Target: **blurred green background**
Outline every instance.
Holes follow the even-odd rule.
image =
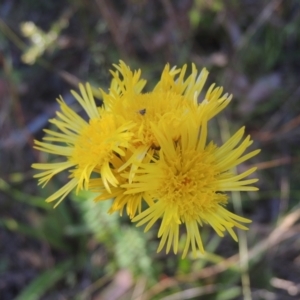
[[[300,208],[299,204],[300,108],[300,0],[294,0],[225,0],[121,0],[84,0],[38,1],[1,0],[0,7],[0,281],[0,300],[70,299],[117,300],[246,299],[286,300],[300,298]],[[210,135],[220,143],[244,124],[255,141],[252,149],[259,148],[263,151],[240,169],[254,165],[258,166],[259,192],[232,194],[231,210],[253,219],[249,232],[239,232],[240,244],[235,243],[230,237],[220,238],[207,227],[203,228],[202,234],[207,253],[194,260],[189,256],[183,260],[174,254],[156,253],[158,243],[155,230],[146,233],[132,225],[127,218],[107,214],[109,203],[94,203],[91,193],[73,194],[55,210],[43,201],[66,181],[66,174],[59,175],[42,190],[32,178],[34,172],[29,166],[34,162],[45,162],[49,157],[32,149],[33,138],[41,139],[49,118],[53,118],[58,107],[55,98],[60,95],[73,107],[77,109],[69,90],[77,88],[78,82],[88,81],[96,87],[108,88],[111,78],[108,70],[121,59],[133,68],[141,68],[149,90],[159,80],[161,71],[166,63],[179,66],[193,61],[199,69],[206,67],[210,72],[206,90],[213,81],[235,96],[227,109],[211,122]]]

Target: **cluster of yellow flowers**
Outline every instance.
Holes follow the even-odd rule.
[[[251,186],[258,179],[245,179],[257,169],[252,168],[238,175],[232,173],[233,168],[257,154],[259,150],[243,154],[252,143],[249,136],[243,138],[244,128],[239,129],[223,146],[218,146],[212,142],[207,143],[208,121],[230,104],[231,96],[224,94],[221,87],[210,86],[204,97],[200,95],[208,75],[207,69],[203,69],[199,74],[194,64],[190,75],[186,78],[186,64],[181,68],[165,66],[160,80],[151,92],[142,92],[146,82],[141,76],[141,70],[132,71],[122,60],[111,73],[113,77],[108,94],[100,88],[103,98],[103,105],[96,105],[90,84],[79,86],[80,94],[72,91],[73,95],[85,111],[88,117],[87,121],[68,106],[62,98],[58,99],[61,111],[57,113],[57,117],[48,121],[57,127],[60,131],[44,130],[47,134],[43,142],[35,140],[35,149],[65,157],[64,162],[32,164],[34,168],[42,171],[34,176],[39,178],[39,183],[44,185],[55,175],[69,168],[70,175],[68,183],[48,198],[47,202],[57,201],[56,206],[74,189],[78,192],[84,188],[98,193],[95,201],[113,200],[109,213],[126,211],[130,219],[139,226],[146,224],[145,231],[150,229],[157,221],[161,220],[158,235],[160,239],[159,252],[165,245],[167,253],[171,248],[177,254],[181,227],[185,227],[186,233],[182,257],[185,257],[191,247],[193,254],[204,251],[199,228],[208,223],[222,237],[227,230],[234,240],[238,238],[232,228],[248,229],[242,223],[252,222],[225,209],[228,201],[226,191],[256,191],[257,187]]]

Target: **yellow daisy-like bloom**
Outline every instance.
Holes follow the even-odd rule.
[[[87,189],[92,172],[96,172],[101,174],[101,179],[106,189],[110,191],[110,185],[117,186],[118,182],[111,169],[116,158],[125,155],[123,148],[130,147],[130,142],[132,135],[130,131],[134,125],[130,122],[119,124],[116,116],[96,106],[90,85],[87,83],[86,88],[82,85],[80,85],[81,96],[72,90],[72,93],[77,100],[88,115],[89,121],[87,122],[75,112],[64,102],[62,98],[58,99],[61,108],[61,112],[57,112],[57,118],[48,121],[54,125],[62,132],[57,132],[50,130],[44,130],[49,135],[44,138],[44,142],[35,141],[35,148],[42,151],[65,157],[66,161],[55,163],[37,163],[32,165],[33,168],[43,171],[33,177],[39,178],[39,184],[45,184],[55,175],[67,169],[71,172],[70,181],[46,200],[48,203],[59,199],[56,206],[65,198],[68,193],[76,187],[78,192],[84,188]]]
[[[199,251],[204,252],[199,228],[207,223],[222,237],[226,231],[237,241],[234,227],[246,230],[244,224],[252,221],[229,212],[226,208],[228,200],[227,191],[254,191],[258,189],[252,185],[258,179],[244,179],[257,169],[252,168],[238,175],[232,173],[233,168],[257,154],[259,150],[244,154],[247,149],[252,143],[249,136],[243,138],[244,128],[239,129],[225,144],[219,147],[212,142],[207,144],[207,125],[210,120],[227,106],[231,100],[231,95],[223,94],[223,89],[212,85],[205,94],[201,95],[208,73],[205,68],[199,73],[194,64],[189,76],[185,78],[187,65],[180,69],[166,65],[159,81],[151,92],[142,92],[147,82],[141,78],[141,70],[133,71],[121,61],[112,72],[113,79],[108,93],[100,90],[103,97],[103,106],[96,106],[90,85],[80,85],[80,93],[71,92],[88,115],[87,122],[68,106],[61,97],[58,101],[62,110],[49,122],[57,127],[60,131],[46,130],[47,135],[43,141],[35,141],[35,149],[63,157],[63,162],[32,164],[34,168],[42,171],[34,177],[39,178],[39,184],[45,184],[55,175],[66,170],[70,171],[69,181],[60,189],[46,199],[47,203],[57,200],[56,206],[74,189],[78,190],[87,189],[99,193],[95,201],[114,199],[109,213],[118,211],[122,216],[123,210],[139,226],[146,224],[145,230],[149,230],[157,221],[161,220],[158,236],[161,240],[157,251],[165,247],[168,253],[171,248],[177,254],[180,237],[179,230],[183,225],[186,231],[185,245],[182,256],[185,257],[191,247],[194,256]],[[147,209],[142,206],[146,201]]]
[[[182,257],[185,257],[191,246],[194,257],[198,250],[204,252],[199,229],[205,223],[211,225],[218,235],[223,236],[224,231],[228,231],[234,240],[238,239],[232,228],[236,227],[246,230],[247,228],[240,223],[248,223],[252,221],[229,212],[226,208],[227,198],[226,191],[256,191],[256,187],[250,185],[258,180],[256,179],[243,180],[257,169],[252,168],[239,175],[235,175],[229,171],[239,164],[256,155],[261,150],[256,150],[244,155],[245,150],[252,144],[249,136],[242,141],[244,130],[243,127],[222,146],[218,147],[212,143],[206,145],[207,127],[207,120],[202,121],[201,132],[194,119],[188,119],[180,128],[180,138],[179,142],[174,142],[169,131],[162,131],[153,123],[152,129],[160,145],[159,158],[150,163],[141,164],[135,175],[133,183],[124,185],[128,190],[126,194],[147,193],[151,195],[155,203],[131,220],[137,222],[137,226],[147,224],[145,231],[149,230],[157,220],[162,219],[158,233],[161,239],[158,252],[166,245],[167,253],[172,248],[177,254],[179,239],[179,227],[184,224],[187,235]]]
[[[132,163],[133,165],[130,174],[129,180],[132,181],[136,167],[133,162],[142,160],[150,148],[154,149],[158,149],[160,145],[152,129],[151,123],[157,124],[158,128],[162,131],[164,127],[172,128],[170,133],[173,140],[175,141],[179,139],[178,130],[185,119],[193,116],[198,122],[199,127],[204,114],[207,120],[209,120],[228,105],[232,97],[226,94],[222,96],[222,88],[214,88],[214,85],[209,89],[203,101],[198,104],[198,98],[201,91],[206,80],[208,73],[204,68],[199,75],[195,65],[192,65],[192,74],[186,79],[184,79],[187,67],[186,64],[182,69],[172,68],[167,64],[162,73],[161,79],[151,92],[145,93],[141,92],[147,82],[144,80],[140,79],[141,72],[140,70],[133,72],[122,61],[119,65],[114,65],[117,70],[116,72],[111,71],[113,76],[113,80],[108,94],[102,90],[103,98],[105,109],[114,113],[121,119],[125,121],[133,121],[136,125],[133,129],[133,142],[135,150],[132,156],[119,170],[123,170]]]

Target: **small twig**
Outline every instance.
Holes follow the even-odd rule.
[[[298,126],[300,126],[300,115],[299,115],[293,119],[285,124],[283,124],[281,128],[273,132],[261,132],[255,135],[255,138],[261,140],[259,141],[266,142],[273,141],[277,140],[277,141],[285,137],[287,137],[287,133],[294,129]]]
[[[123,55],[124,56],[126,56],[126,53],[124,51],[125,37],[123,36],[124,32],[124,28],[123,29],[121,25],[120,27],[121,20],[121,16],[114,10],[109,1],[103,0],[95,0],[96,4],[110,31],[115,44],[119,50]]]
[[[272,168],[277,167],[283,165],[294,163],[300,160],[299,159],[299,158],[286,157],[282,157],[280,158],[264,162],[261,162],[254,165],[260,170]],[[253,166],[248,166],[251,167]]]
[[[273,116],[270,117],[267,123],[263,126],[261,130],[264,131],[270,130],[274,129],[279,122],[284,118],[289,107],[297,101],[298,101],[300,94],[300,87],[297,87],[295,91],[282,103],[281,107],[277,110],[276,111]]]
[[[177,20],[177,18],[176,13],[170,0],[161,0],[162,3],[168,16],[168,17],[176,28],[178,27]]]
[[[48,111],[43,113],[37,117],[31,122],[23,129],[17,130],[12,133],[8,138],[2,141],[0,141],[0,149],[10,149],[14,147],[21,147],[25,145],[32,136],[33,135],[42,129],[47,123],[50,118],[54,116],[56,111],[59,109],[59,105],[56,102]],[[74,98],[69,94],[67,94],[64,98],[64,99],[67,104],[71,104],[74,102]]]
[[[275,9],[281,4],[282,0],[273,0],[267,5],[265,7],[260,14],[256,19],[248,28],[245,33],[238,42],[237,41],[236,48],[237,50],[241,50],[247,44],[250,39],[255,33],[270,17]]]
[[[12,29],[0,18],[0,31],[6,36],[21,50],[25,50],[27,46],[26,45]]]
[[[252,300],[251,291],[251,286],[249,272],[248,246],[247,238],[246,234],[244,230],[238,230],[238,234],[239,244],[238,242],[239,250],[239,255],[241,259],[239,266],[241,273],[242,291],[244,300]],[[243,216],[242,206],[242,202],[240,192],[232,192],[232,199],[234,210],[239,216]],[[223,138],[223,142],[229,140],[230,134],[229,126],[228,121],[224,118],[220,118],[220,128],[221,134]],[[236,173],[235,167],[234,172]]]

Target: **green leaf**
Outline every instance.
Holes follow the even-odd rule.
[[[152,261],[147,252],[147,241],[144,233],[140,231],[135,227],[123,226],[116,241],[115,246],[115,258],[118,265],[120,269],[128,269],[132,271],[134,275],[139,276],[147,276],[148,280],[153,278],[153,270]]]
[[[224,288],[221,293],[218,293],[214,299],[217,300],[225,300],[236,299],[240,296],[242,292],[241,287],[235,287],[237,286],[230,288]]]
[[[61,234],[58,237],[47,234],[44,231],[42,227],[38,229],[19,222],[16,220],[12,218],[1,218],[0,221],[0,227],[4,227],[13,232],[17,232],[33,238],[35,238],[39,240],[45,241],[55,248],[67,251],[70,250],[68,244],[64,242],[63,237]]]
[[[56,265],[54,268],[53,268],[44,272],[44,273],[39,276],[34,280],[19,294],[15,300],[37,300],[41,298],[44,294],[60,280],[64,277],[66,272],[73,267],[73,260],[69,260]]]
[[[52,209],[51,205],[50,205],[43,200],[46,200],[42,197],[39,197],[24,193],[23,191],[20,191],[12,187],[7,182],[0,178],[0,190],[4,192],[10,196],[15,200],[19,202],[25,203],[34,207],[40,208],[45,210],[49,210]]]

